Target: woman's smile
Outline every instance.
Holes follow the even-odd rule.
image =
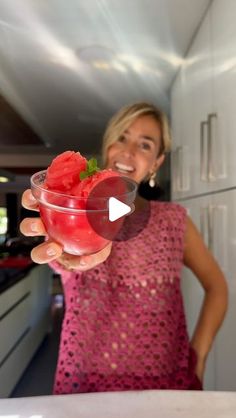
[[[128,175],[134,173],[135,169],[136,168],[132,165],[123,163],[116,161],[114,164],[114,169],[122,174],[124,174]]]

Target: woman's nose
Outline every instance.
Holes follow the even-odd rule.
[[[133,156],[135,154],[136,150],[136,145],[132,143],[126,143],[124,146],[123,150],[123,154],[128,157],[129,156]]]

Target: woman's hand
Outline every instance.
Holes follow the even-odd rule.
[[[203,382],[205,369],[206,361],[198,358],[197,364],[196,365],[195,372],[200,381]]]
[[[93,254],[88,255],[78,256],[73,255],[63,252],[62,254],[57,260],[63,267],[69,270],[75,270],[86,271],[97,266],[106,260],[110,254],[112,246],[112,243],[109,243],[105,248],[98,252]]]
[[[56,242],[49,239],[43,243],[35,247],[31,252],[31,258],[35,263],[42,264],[55,260],[68,270],[77,270],[86,271],[96,266],[105,261],[110,254],[112,246],[111,242],[102,250],[96,253],[90,255],[78,256],[68,254],[64,252],[62,246]],[[40,218],[36,217],[37,218],[25,218],[20,225],[20,231],[26,236],[47,236],[44,226]],[[22,196],[22,206],[30,210],[38,212],[39,210],[37,202],[33,196],[30,189],[27,189]]]

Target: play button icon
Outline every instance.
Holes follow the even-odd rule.
[[[109,221],[112,222],[113,222],[122,217],[126,215],[132,211],[131,207],[128,205],[122,202],[114,197],[110,197],[108,202],[109,208]]]
[[[126,177],[114,175],[101,181],[91,190],[87,199],[86,208],[86,220],[84,220],[85,230],[89,230],[86,226],[87,221],[94,233],[92,240],[104,240],[116,242],[127,241],[139,235],[149,222],[151,208],[149,203],[142,211],[135,209],[135,201],[137,190],[137,183]],[[91,235],[88,234],[88,241],[91,241]]]
[[[108,177],[101,181],[93,187],[88,196],[86,203],[86,219],[97,236],[110,241],[110,240],[115,241],[125,221],[135,210],[134,202],[136,195],[137,185],[132,179],[114,174],[114,176]]]

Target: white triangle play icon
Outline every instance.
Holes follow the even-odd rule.
[[[125,215],[131,212],[131,207],[125,204],[117,199],[113,197],[109,198],[109,221],[113,222]]]

